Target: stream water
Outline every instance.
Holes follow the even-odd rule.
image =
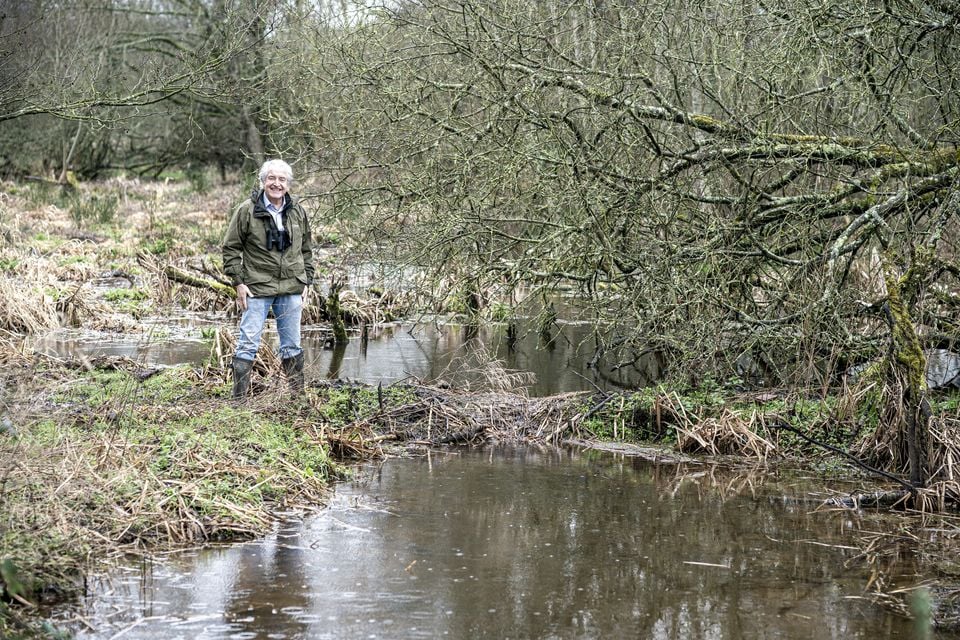
[[[283,526],[266,538],[249,543],[184,552],[131,566],[91,585],[90,595],[78,604],[55,611],[55,618],[77,632],[77,638],[162,640],[365,638],[654,638],[658,639],[843,638],[913,638],[909,624],[861,597],[865,578],[860,561],[845,567],[851,530],[881,526],[879,514],[819,511],[814,507],[825,491],[823,480],[781,471],[746,474],[708,465],[660,465],[624,455],[577,449],[500,448],[453,450],[364,466],[355,480],[340,485],[329,509]]]

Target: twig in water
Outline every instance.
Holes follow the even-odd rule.
[[[904,487],[914,496],[916,495],[917,487],[906,481],[894,475],[866,464],[854,456],[839,448],[824,442],[819,441],[811,437],[792,426],[781,421],[770,426],[773,428],[787,430],[794,433],[810,443],[824,448],[840,455],[866,471],[873,473],[892,481]]]

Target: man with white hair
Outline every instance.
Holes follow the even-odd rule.
[[[307,215],[297,201],[288,193],[294,179],[290,165],[280,159],[265,161],[258,173],[260,186],[250,198],[235,208],[222,244],[223,268],[236,288],[238,305],[242,313],[239,329],[239,338],[233,360],[233,398],[242,398],[249,395],[252,369],[268,313],[272,310],[276,321],[281,361],[291,389],[299,395],[304,390],[303,355],[301,341],[302,291],[313,282],[314,270],[311,239]]]

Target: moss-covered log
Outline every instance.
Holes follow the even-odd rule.
[[[222,296],[231,300],[236,298],[236,289],[232,286],[221,283],[209,278],[203,278],[189,273],[173,265],[167,265],[164,269],[164,273],[170,280],[191,286],[210,290]]]
[[[333,330],[334,343],[338,345],[343,345],[348,344],[349,340],[345,326],[344,315],[340,303],[340,293],[343,286],[342,282],[335,282],[331,284],[329,293],[326,300],[326,306],[327,314]]]

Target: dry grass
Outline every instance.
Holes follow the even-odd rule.
[[[224,380],[230,378],[233,355],[236,350],[236,340],[235,329],[226,327],[220,327],[215,334],[210,356],[205,373],[215,375]],[[259,379],[277,379],[283,375],[281,359],[278,355],[265,339],[260,345],[253,367],[254,381],[254,392],[262,390],[263,386]]]
[[[931,480],[928,486],[916,492],[911,507],[926,511],[942,511],[960,506],[960,416],[957,409],[933,411],[928,422],[929,441],[929,456],[927,462]],[[909,465],[904,413],[905,409],[896,396],[897,389],[886,388],[881,396],[886,400],[881,406],[880,426],[868,434],[856,444],[853,451],[856,456],[872,465],[892,473],[905,475],[909,474]],[[870,391],[860,391],[857,395],[862,400]]]
[[[10,333],[6,331],[0,330],[0,365],[6,368],[28,365],[32,359],[32,355],[27,351],[25,342],[21,336],[15,333]]]
[[[678,420],[676,425],[678,449],[686,453],[705,453],[709,455],[734,455],[762,460],[777,452],[776,445],[758,434],[765,431],[762,418],[757,410],[752,411],[746,419],[740,414],[725,408],[715,415],[691,415],[685,408],[676,393],[665,396],[666,407]]]
[[[374,326],[385,323],[403,311],[403,305],[393,296],[387,297],[375,295],[363,296],[359,293],[351,289],[342,289],[339,293],[340,307],[348,324],[358,325],[369,325]]]
[[[0,329],[13,333],[28,335],[35,335],[52,329],[59,326],[60,322],[55,302],[44,288],[42,280],[31,279],[31,275],[36,276],[33,269],[24,269],[22,273],[0,274]]]

